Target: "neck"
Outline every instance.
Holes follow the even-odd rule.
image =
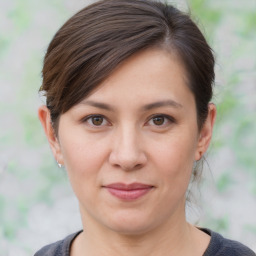
[[[175,216],[167,223],[166,222],[162,225],[153,230],[139,234],[133,235],[121,234],[98,225],[96,221],[89,219],[82,213],[84,230],[77,238],[72,246],[71,256],[81,255],[96,256],[96,255],[109,256],[118,256],[116,255],[131,256],[152,255],[157,256],[174,255],[178,256],[193,255],[202,255],[209,242],[209,238],[205,237],[201,232],[186,222],[185,213],[183,217],[179,215]]]

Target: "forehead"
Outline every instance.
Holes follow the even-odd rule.
[[[129,58],[116,68],[113,73],[94,90],[85,100],[113,101],[111,103],[117,103],[119,99],[123,100],[120,102],[131,101],[138,103],[148,103],[157,99],[162,100],[178,100],[182,103],[194,98],[186,82],[186,72],[178,57],[164,50],[156,49],[149,49],[138,53]]]

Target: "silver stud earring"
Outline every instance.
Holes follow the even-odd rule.
[[[57,160],[58,167],[61,168],[62,168],[62,164],[60,164]]]

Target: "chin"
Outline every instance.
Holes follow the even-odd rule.
[[[126,212],[128,213],[113,214],[110,219],[106,220],[106,221],[108,228],[115,232],[123,235],[127,235],[134,236],[143,234],[151,230],[152,226],[154,226],[152,222],[152,218],[149,218],[138,213]]]
[[[113,231],[118,234],[122,235],[131,236],[137,236],[142,235],[150,231],[151,230],[148,226],[140,225],[129,224],[125,225],[115,225],[109,228]]]

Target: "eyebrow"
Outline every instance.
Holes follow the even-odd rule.
[[[170,106],[176,108],[182,108],[183,106],[179,103],[173,100],[170,99],[168,100],[159,101],[145,105],[143,108],[144,111],[150,110],[156,108],[167,106]]]
[[[173,100],[169,99],[170,100],[166,100],[154,102],[146,105],[142,107],[143,112],[144,111],[147,111],[152,109],[161,107],[168,106],[176,108],[182,108],[183,106],[179,103]],[[88,105],[113,112],[114,110],[115,109],[111,106],[105,103],[98,102],[92,101],[82,101],[82,104]]]
[[[114,111],[114,108],[107,104],[93,101],[82,101],[82,104],[88,105],[102,109],[108,110],[110,111]]]

